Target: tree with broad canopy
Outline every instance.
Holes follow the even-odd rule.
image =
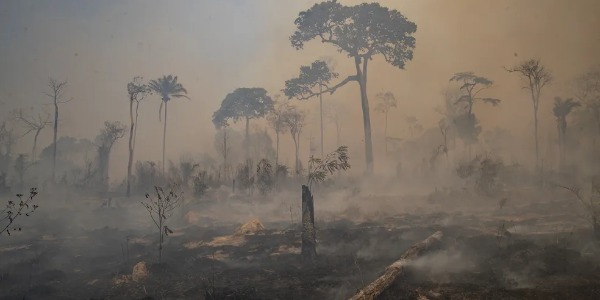
[[[222,102],[220,107],[213,115],[213,123],[218,129],[228,125],[230,120],[236,122],[244,118],[246,122],[245,137],[246,158],[249,158],[249,123],[251,119],[257,119],[265,117],[272,110],[274,105],[273,101],[264,88],[239,88],[227,95]]]
[[[365,139],[365,151],[368,175],[373,172],[373,156],[369,104],[367,94],[367,83],[368,63],[375,56],[380,55],[390,64],[403,70],[406,62],[412,59],[415,45],[415,38],[411,35],[416,32],[417,26],[396,10],[391,10],[376,3],[365,3],[353,6],[345,6],[334,0],[317,3],[307,10],[300,13],[295,22],[296,30],[290,38],[292,46],[299,50],[303,48],[306,42],[316,39],[333,46],[341,53],[346,53],[348,57],[353,58],[357,73],[347,77],[337,84],[333,85],[311,97],[324,93],[333,93],[339,88],[350,82],[357,82],[360,88],[361,101]]]

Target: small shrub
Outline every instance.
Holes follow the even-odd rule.
[[[146,193],[146,200],[141,202],[144,207],[148,210],[149,215],[159,231],[160,240],[159,238],[159,263],[162,263],[162,253],[164,237],[173,232],[166,224],[167,219],[171,217],[174,210],[180,205],[183,200],[181,193],[175,191],[175,186],[171,185],[166,191],[161,187],[155,186],[153,195]]]
[[[13,225],[16,220],[23,215],[30,216],[39,206],[35,204],[32,204],[34,197],[38,194],[36,188],[31,188],[29,196],[25,199],[23,194],[17,194],[18,201],[9,200],[4,209],[0,213],[0,235],[6,232],[6,234],[11,235],[11,231],[21,231],[21,227]]]

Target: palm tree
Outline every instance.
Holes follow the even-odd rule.
[[[172,97],[175,98],[181,98],[181,97],[189,99],[186,95],[187,91],[181,84],[177,82],[177,76],[167,75],[169,76],[164,75],[163,77],[156,80],[150,80],[149,85],[150,89],[160,95],[162,100],[159,111],[159,120],[161,120],[161,115],[163,106],[164,104],[164,118],[163,143],[162,170],[164,174],[165,164],[166,135],[167,129],[167,106]]]
[[[557,122],[558,137],[559,155],[559,166],[561,169],[564,168],[565,162],[566,138],[566,134],[567,122],[566,118],[571,112],[573,108],[581,106],[580,102],[575,101],[571,98],[564,100],[560,97],[554,97],[554,105],[553,112]]]

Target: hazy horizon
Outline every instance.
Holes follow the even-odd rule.
[[[271,95],[280,94],[286,79],[297,76],[300,67],[322,57],[333,57],[337,71],[343,78],[352,72],[352,61],[329,46],[313,41],[302,51],[294,50],[289,41],[298,13],[321,1],[232,0],[228,1],[15,1],[0,2],[0,104],[4,119],[13,108],[37,107],[50,103],[46,93],[48,77],[69,81],[65,96],[75,99],[61,107],[59,136],[94,139],[106,120],[128,124],[129,118],[126,84],[135,76],[143,76],[146,81],[167,74],[177,75],[192,100],[176,99],[169,107],[169,128],[167,158],[177,162],[183,154],[197,155],[207,152],[220,159],[213,146],[215,130],[210,118],[226,95],[239,87],[265,87]],[[551,109],[554,96],[573,97],[568,83],[575,77],[600,63],[600,21],[597,17],[600,2],[590,0],[573,2],[567,1],[412,1],[379,1],[382,5],[398,10],[417,25],[414,58],[403,71],[388,65],[378,56],[370,66],[368,86],[374,139],[376,171],[384,168],[382,115],[373,110],[377,92],[391,91],[395,94],[400,106],[390,113],[390,137],[409,138],[404,116],[416,116],[425,128],[436,127],[440,116],[433,110],[443,102],[441,91],[449,85],[448,79],[456,72],[471,71],[494,80],[496,84],[485,94],[503,100],[499,107],[478,104],[475,109],[484,131],[499,127],[508,129],[524,143],[523,161],[533,154],[531,102],[517,75],[507,73],[504,69],[531,57],[538,58],[554,73],[554,83],[543,91],[540,112],[542,146],[548,144],[548,137],[556,131]],[[350,84],[324,100],[345,104],[349,112],[343,124],[342,143],[349,145],[354,169],[362,172],[364,161],[363,131],[361,119],[360,102],[357,84]],[[162,125],[158,119],[159,98],[153,94],[141,107],[136,160],[161,160]],[[111,156],[111,180],[121,180],[126,175],[127,139],[117,141]],[[303,134],[301,160],[308,157],[309,137],[318,137],[317,101],[300,102],[291,100],[310,111],[311,124]],[[292,165],[293,160],[292,139],[285,134],[282,138],[282,162]],[[326,128],[326,150],[332,150],[335,143],[335,128],[329,123]],[[38,149],[43,149],[51,142],[52,130],[48,127],[40,137]],[[28,136],[18,143],[17,152],[29,153],[32,137]],[[364,1],[339,1],[350,6]],[[244,124],[235,124],[233,128],[242,129]]]

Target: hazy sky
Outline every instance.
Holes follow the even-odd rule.
[[[297,75],[299,66],[325,56],[334,56],[337,71],[343,76],[351,72],[352,61],[320,42],[312,42],[301,52],[290,47],[289,37],[294,31],[294,20],[300,12],[318,1],[300,0],[177,0],[169,1],[147,0],[128,1],[120,0],[2,0],[0,4],[0,106],[3,118],[11,108],[39,106],[50,102],[45,95],[48,77],[69,81],[67,95],[75,100],[62,106],[60,134],[93,139],[105,120],[128,122],[126,83],[139,74],[149,80],[165,74],[178,75],[180,81],[189,91],[190,101],[177,99],[169,107],[168,157],[177,160],[182,153],[214,152],[211,117],[225,95],[238,87],[264,86],[271,94],[279,93],[285,80]],[[555,82],[543,95],[541,111],[546,131],[555,130],[550,108],[553,96],[569,96],[568,82],[575,76],[600,62],[600,1],[590,0],[507,0],[503,1],[481,0],[387,0],[380,3],[398,10],[418,25],[414,58],[403,71],[387,65],[378,57],[370,66],[369,96],[373,102],[377,92],[392,90],[400,101],[399,108],[391,113],[390,136],[407,137],[407,130],[402,115],[415,115],[427,126],[435,126],[439,117],[432,109],[441,103],[441,90],[448,86],[448,79],[457,71],[473,71],[494,80],[496,84],[486,95],[504,100],[499,108],[489,108],[482,104],[475,107],[485,129],[500,126],[508,128],[524,138],[531,132],[531,103],[517,76],[504,71],[502,66],[509,66],[529,57],[537,57],[554,72]],[[139,133],[138,159],[160,160],[162,126],[158,120],[159,98],[153,97],[142,106]],[[359,93],[354,83],[325,100],[344,103],[351,111],[344,125],[344,139],[357,159],[362,162],[362,124],[356,122],[360,117]],[[126,160],[126,139],[114,148],[113,171],[119,177],[126,172],[114,166]],[[375,149],[381,153],[382,117],[372,111]],[[51,140],[51,130],[47,130],[39,143],[44,146]],[[22,142],[22,149],[29,149],[30,138]],[[307,128],[306,136],[318,134],[311,128]],[[281,140],[288,147],[292,139],[285,137]],[[328,127],[328,137],[334,137],[333,127]],[[339,1],[349,5],[364,1]],[[313,108],[314,101],[302,105]]]

